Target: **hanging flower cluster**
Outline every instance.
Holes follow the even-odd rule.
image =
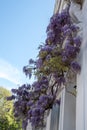
[[[29,61],[29,65],[24,67],[23,70],[27,76],[29,76],[30,79],[32,75],[32,72],[36,77],[37,81],[35,81],[32,85],[28,84],[23,85],[17,89],[12,89],[13,96],[9,97],[8,96],[8,100],[15,100],[14,105],[14,115],[20,119],[23,119],[23,128],[27,127],[28,119],[31,123],[33,127],[39,127],[44,126],[44,119],[47,112],[49,110],[57,103],[60,103],[57,99],[58,93],[62,90],[62,86],[66,84],[67,80],[67,75],[69,71],[70,70],[75,73],[79,73],[81,68],[77,61],[77,55],[79,54],[80,50],[81,43],[81,39],[77,34],[79,30],[77,26],[72,23],[69,13],[68,9],[66,9],[61,12],[63,13],[57,13],[53,15],[50,19],[50,22],[48,26],[46,31],[47,33],[47,38],[45,42],[45,44],[39,46],[39,52],[37,60],[35,61],[31,59]]]

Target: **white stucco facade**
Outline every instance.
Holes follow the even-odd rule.
[[[77,83],[78,85],[78,90],[77,99],[77,103],[76,118],[77,116],[76,121],[76,130],[87,130],[87,35],[86,37],[87,33],[87,18],[86,13],[87,15],[87,9],[86,4],[87,6],[87,0],[85,0],[83,5],[82,12],[82,16],[83,20],[82,18],[83,35],[83,39],[81,51],[81,61],[80,61],[82,65],[80,66],[82,66],[81,73],[82,74],[78,75]]]
[[[79,62],[81,65],[81,73],[77,75],[76,81],[77,87],[77,93],[76,100],[72,99],[74,98],[70,99],[70,97],[66,94],[68,93],[64,94],[66,92],[63,92],[62,100],[63,100],[61,105],[60,116],[59,130],[87,130],[87,15],[86,17],[87,11],[87,0],[84,0],[83,6],[81,10],[80,5],[72,2],[71,5],[70,10],[70,14],[73,20],[73,22],[76,22],[74,23],[79,25],[77,26],[79,26],[81,30],[80,29],[79,36],[80,34],[83,40],[82,43],[81,50],[80,54],[78,58]],[[72,101],[73,103],[73,109],[72,109],[70,100],[74,100]],[[74,125],[76,124],[76,126],[73,126],[72,127],[73,121],[75,119]],[[68,108],[71,112],[67,115],[67,111],[69,112],[68,110]],[[60,3],[63,4],[64,2],[64,0]],[[55,5],[55,7],[57,11],[58,10],[58,6],[57,9]],[[61,10],[63,6],[61,4]],[[72,119],[71,116],[72,116],[74,115],[74,116]],[[74,113],[72,112],[74,109]],[[68,101],[68,105],[67,103]],[[76,110],[76,114],[75,112]]]
[[[62,91],[61,96],[60,114],[59,119],[59,126],[57,130],[87,130],[87,15],[86,17],[87,11],[87,0],[84,0],[84,3],[82,9],[80,9],[80,5],[79,5],[75,3],[71,3],[70,12],[70,14],[74,22],[79,26],[81,30],[80,29],[79,35],[81,35],[83,40],[82,42],[81,51],[78,59],[80,64],[81,64],[81,73],[77,75],[76,81],[73,83],[77,84],[77,93],[76,97],[72,95],[69,93],[67,93],[65,89]],[[55,8],[54,10],[54,14],[57,11],[61,11],[63,9],[65,0],[56,0]],[[46,130],[50,130],[51,122],[51,114],[50,114],[47,119],[47,123]],[[32,129],[28,126],[27,130],[31,130]],[[72,89],[72,84],[68,84]]]
[[[71,3],[70,12],[71,17],[72,17],[74,22],[79,25],[79,26],[81,29],[80,35],[81,35],[83,40],[82,42],[81,51],[78,59],[81,65],[81,73],[77,75],[77,80],[76,78],[77,85],[77,89],[76,104],[76,116],[75,114],[76,120],[76,126],[75,130],[87,130],[87,15],[86,17],[87,11],[87,0],[84,0],[83,6],[81,10],[79,5],[75,3]],[[65,128],[63,129],[62,127],[64,127],[62,123],[61,123],[61,129],[58,130],[69,130]],[[70,125],[69,121],[68,123],[69,124],[65,123],[65,125]],[[63,120],[62,122],[64,122],[64,116],[63,115]],[[64,112],[64,110],[62,110],[62,115]],[[71,117],[68,118],[71,120]],[[73,128],[71,126],[71,129],[70,130]],[[66,117],[67,118],[67,114]],[[65,121],[66,122],[67,119]],[[77,17],[74,17],[75,16]]]

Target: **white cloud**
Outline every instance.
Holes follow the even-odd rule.
[[[21,84],[22,82],[23,77],[24,77],[21,71],[20,71],[15,67],[6,61],[0,58],[0,78],[6,79],[15,84]]]

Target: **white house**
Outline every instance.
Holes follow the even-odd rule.
[[[87,130],[87,15],[86,17],[87,11],[87,0],[56,0],[54,9],[54,13],[59,12],[61,12],[64,7],[68,5],[70,1],[71,2],[70,7],[70,14],[74,23],[77,24],[80,28],[79,36],[80,34],[82,38],[83,39],[81,49],[80,55],[79,55],[78,59],[81,65],[81,73],[76,76],[77,75],[72,75],[72,82],[70,82],[67,84],[68,88],[67,90],[65,89],[62,91],[59,98],[61,99],[61,103],[60,106],[55,106],[47,118],[46,128],[40,130]],[[75,87],[74,89],[75,84],[77,86],[76,90],[77,92],[76,96],[72,94],[71,93],[75,91]],[[31,125],[28,125],[27,130],[31,130],[33,129],[28,127]]]

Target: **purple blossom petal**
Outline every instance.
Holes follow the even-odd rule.
[[[81,71],[81,67],[76,61],[72,61],[74,62],[71,62],[71,67],[74,71],[78,73],[79,72]]]

